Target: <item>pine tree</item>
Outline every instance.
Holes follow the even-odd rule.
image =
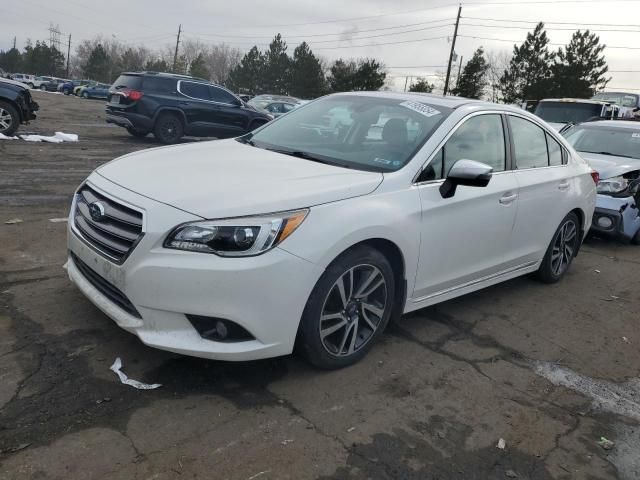
[[[328,79],[329,84],[332,91],[335,92],[351,91],[355,90],[354,85],[356,72],[358,68],[356,63],[352,60],[347,61],[340,59],[335,61],[330,70],[330,75]]]
[[[574,33],[570,42],[567,46],[558,50],[557,60],[553,67],[554,96],[563,97],[590,98],[605,87],[610,80],[606,75],[608,71],[607,63],[603,54],[606,45],[600,43],[599,37],[588,30],[583,32],[579,30]]]
[[[203,54],[199,53],[195,59],[191,63],[189,72],[191,76],[204,79],[209,80],[210,74],[207,68],[206,62]]]
[[[263,74],[265,67],[265,57],[255,45],[249,52],[247,52],[238,65],[230,71],[229,77],[226,83],[227,87],[239,93],[246,93],[254,95],[264,92],[263,81]]]
[[[281,94],[287,94],[288,92],[290,69],[290,59],[286,53],[287,49],[286,43],[282,38],[280,34],[277,34],[272,41],[268,49],[265,53],[265,62],[263,78],[264,80],[264,88],[266,93]]]
[[[18,72],[23,70],[22,65],[22,56],[19,50],[15,48],[12,48],[5,52],[0,51],[0,67],[4,69],[7,72]]]
[[[290,66],[290,79],[289,93],[294,96],[301,98],[310,99],[315,98],[323,94],[326,90],[324,74],[321,64],[310,49],[307,43],[304,42],[294,49],[294,54]]]
[[[102,82],[109,82],[111,70],[110,60],[105,49],[101,44],[97,44],[95,48],[91,52],[87,61],[82,67],[83,72],[85,76]]]
[[[544,27],[544,23],[540,22],[535,28],[533,32],[528,34],[524,43],[519,47],[514,45],[514,51],[508,68],[504,73],[500,81],[500,87],[504,102],[511,103],[527,100],[537,100],[548,97],[551,85],[551,70],[555,54],[549,51],[549,40]]]
[[[166,61],[161,59],[156,59],[154,60],[148,60],[144,66],[144,70],[148,71],[161,72],[169,72],[169,67]]]
[[[474,53],[473,57],[466,64],[456,86],[452,91],[453,94],[458,96],[475,99],[480,99],[483,93],[487,83],[486,77],[487,71],[489,67],[484,56],[484,52],[483,47],[479,47]]]
[[[425,78],[419,77],[415,83],[411,84],[409,91],[412,92],[429,93],[433,93],[434,85],[429,83]]]
[[[358,63],[358,68],[355,81],[354,90],[371,91],[376,91],[383,87],[386,77],[383,65],[374,59],[360,59]]]

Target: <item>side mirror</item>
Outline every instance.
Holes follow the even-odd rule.
[[[440,186],[439,190],[443,198],[450,198],[454,196],[458,185],[477,187],[486,187],[491,179],[493,172],[493,168],[483,163],[472,160],[462,159],[456,162],[450,170],[444,183]]]

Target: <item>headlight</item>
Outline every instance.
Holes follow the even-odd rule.
[[[610,178],[604,180],[600,180],[597,186],[597,193],[618,193],[623,191],[628,188],[628,180],[621,176]]]
[[[227,257],[252,256],[261,254],[275,247],[291,235],[304,220],[308,213],[308,209],[286,212],[270,215],[220,220],[211,220],[188,223],[178,226],[165,240],[164,247],[175,249],[215,254]]]

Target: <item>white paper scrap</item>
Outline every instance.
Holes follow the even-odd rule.
[[[128,378],[121,370],[122,366],[122,362],[120,358],[121,357],[117,357],[114,362],[110,369],[117,374],[121,382],[122,383],[133,387],[137,389],[145,390],[149,390],[158,388],[162,386],[161,384],[147,384],[134,380]]]
[[[54,223],[60,223],[67,222],[68,220],[68,218],[66,217],[62,218],[53,218],[49,219],[49,222]]]

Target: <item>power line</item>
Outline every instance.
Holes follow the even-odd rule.
[[[377,31],[381,31],[425,25],[429,25],[441,22],[452,22],[455,18],[447,18],[443,19],[407,24],[385,27],[359,30],[353,34],[357,34]],[[249,39],[264,38],[271,39],[274,35],[239,35],[220,33],[207,33],[193,32],[194,35],[227,38],[245,38]],[[280,32],[282,36],[288,39],[293,38],[323,37],[349,34],[349,32],[344,30],[340,32],[324,33],[297,35],[291,35]]]
[[[504,39],[488,37],[484,37],[467,35],[459,35],[459,37],[483,40],[487,40],[503,42],[514,43],[521,43],[523,40]],[[636,50],[640,50],[640,47],[616,46],[605,45],[607,49],[621,49]],[[565,46],[565,44],[557,43],[549,43],[549,45],[554,46]]]
[[[568,22],[550,22],[542,21],[546,25],[567,25],[590,26],[620,27],[640,27],[638,24],[620,24],[598,23],[590,23]],[[501,19],[481,17],[463,16],[462,18],[464,19],[481,20],[497,22],[518,23],[524,23],[528,24],[537,25],[540,21],[530,21],[510,19]]]
[[[424,65],[422,66],[388,66],[385,68],[392,69],[404,69],[423,68],[445,68],[448,66],[446,65]]]
[[[462,26],[478,27],[487,28],[510,29],[530,30],[531,27],[522,26],[504,25],[497,25],[475,24],[463,23]],[[640,30],[633,30],[611,29],[601,29],[589,29],[595,32],[617,32],[636,33],[640,33]],[[545,26],[545,29],[551,31],[575,31],[577,28],[549,27]]]

